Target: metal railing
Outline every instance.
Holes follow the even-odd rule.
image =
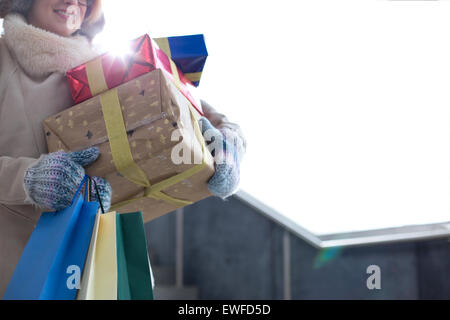
[[[307,242],[315,247],[320,249],[333,247],[354,246],[388,243],[404,241],[414,241],[450,237],[450,221],[441,223],[422,225],[416,225],[365,231],[352,232],[321,235],[316,235],[296,223],[274,209],[268,206],[245,191],[240,190],[233,196],[239,200],[250,206],[284,228]]]

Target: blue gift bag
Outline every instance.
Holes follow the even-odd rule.
[[[88,184],[88,177],[85,176],[72,201],[71,205],[62,211],[43,213],[28,241],[14,272],[3,298],[7,300],[75,300],[88,250],[96,215],[99,208],[99,202],[87,202],[87,191],[83,197],[81,191],[82,187]]]

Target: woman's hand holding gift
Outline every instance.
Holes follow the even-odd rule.
[[[240,180],[240,164],[244,154],[245,150],[243,147],[244,144],[239,135],[234,130],[224,127],[226,128],[216,129],[206,117],[199,118],[199,124],[204,138],[207,144],[208,148],[215,160],[215,173],[208,182],[208,188],[212,194],[221,198],[224,199],[230,196],[237,191]]]
[[[61,151],[44,155],[35,163],[26,170],[24,178],[24,187],[27,194],[33,203],[39,207],[52,209],[58,211],[62,210],[70,205],[73,198],[85,175],[84,167],[96,161],[99,155],[99,149],[95,147],[80,151],[68,153]],[[105,179],[98,177],[91,177],[95,181],[99,190],[100,196],[103,206],[107,211],[111,205],[112,188]],[[92,188],[93,201],[98,201],[97,194]]]

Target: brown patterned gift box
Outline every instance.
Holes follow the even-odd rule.
[[[73,151],[84,149],[93,146],[99,147],[101,155],[98,160],[85,169],[88,175],[104,177],[111,184],[113,193],[111,210],[126,212],[142,211],[145,222],[149,221],[184,206],[211,196],[206,183],[214,173],[214,160],[206,147],[196,122],[199,116],[189,102],[161,70],[157,69],[109,91],[117,90],[124,127],[123,134],[128,143],[134,163],[142,170],[149,184],[137,184],[124,177],[112,157],[116,154],[110,142],[111,137],[106,124],[105,110],[104,94],[92,98],[45,120],[44,125],[49,152],[54,152],[58,150]],[[117,154],[115,159],[121,156]]]

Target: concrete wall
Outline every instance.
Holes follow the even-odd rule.
[[[184,231],[183,272],[185,285],[198,287],[200,299],[284,299],[283,251],[283,241],[284,229],[234,197],[225,202],[216,198],[210,198],[186,208],[184,212]],[[320,251],[290,233],[290,283],[292,299],[450,299],[450,243],[447,239],[417,242],[407,242],[384,245],[376,245]],[[149,248],[153,265],[175,267],[175,213],[171,213],[146,225]],[[366,284],[367,277],[366,268],[374,264],[381,268],[381,290],[368,290]]]

